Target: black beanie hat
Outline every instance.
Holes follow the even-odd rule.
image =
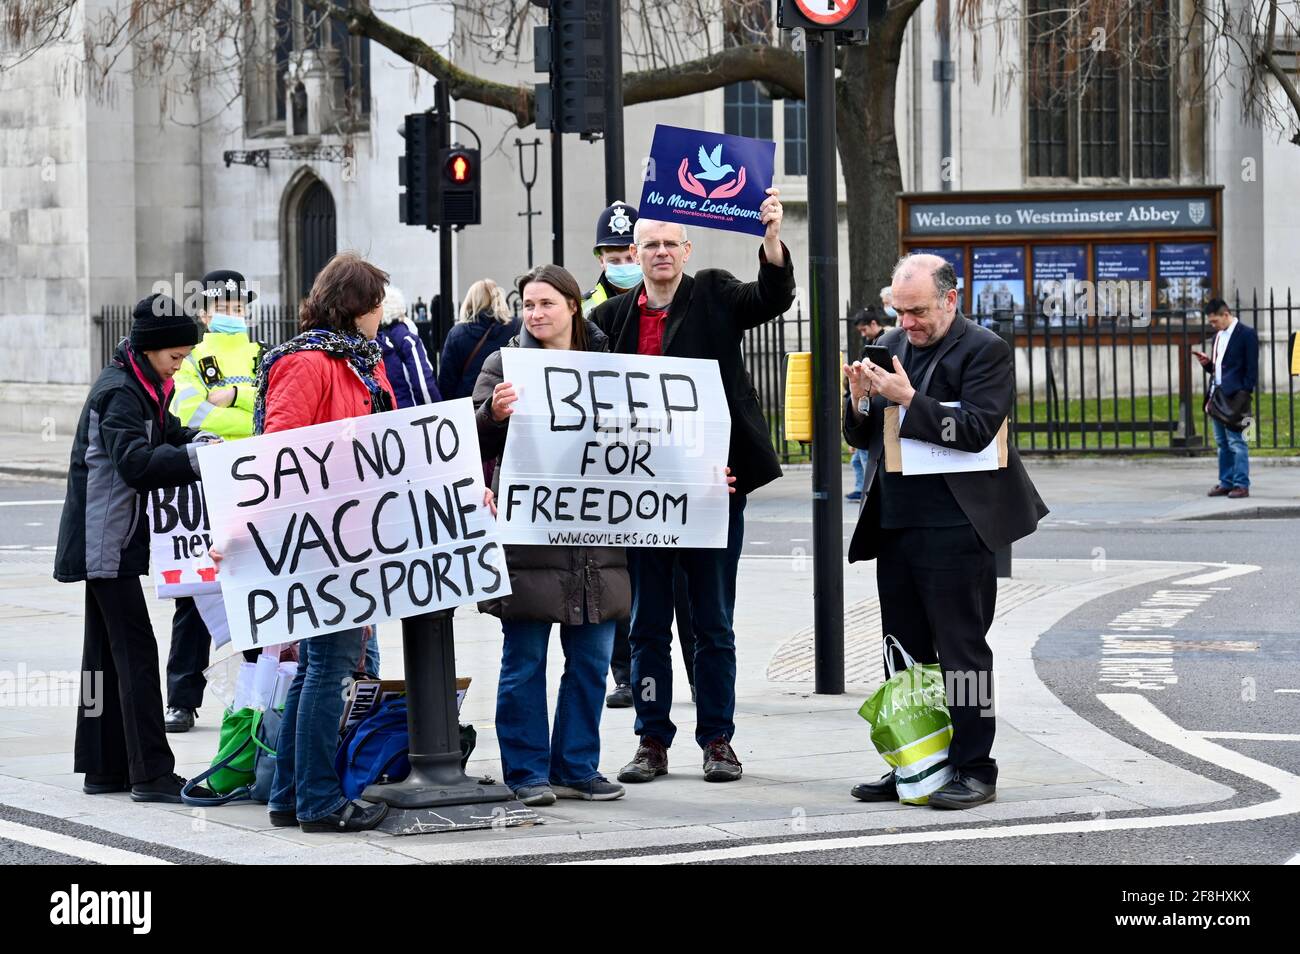
[[[194,346],[199,342],[201,335],[198,323],[189,315],[171,297],[158,293],[154,293],[138,302],[133,309],[133,324],[130,336],[131,347],[138,352],[159,350],[182,346]]]

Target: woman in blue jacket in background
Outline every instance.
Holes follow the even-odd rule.
[[[461,306],[457,324],[451,329],[441,355],[438,377],[438,386],[445,400],[472,396],[477,379],[488,356],[497,351],[519,333],[521,323],[513,317],[500,287],[491,279],[482,279],[470,287]]]

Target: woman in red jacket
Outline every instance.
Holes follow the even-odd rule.
[[[388,275],[354,253],[344,251],[325,264],[300,308],[301,335],[268,353],[260,364],[254,422],[256,433],[268,433],[391,410],[396,405],[376,339]],[[299,669],[289,692],[278,739],[275,774],[268,806],[272,823],[279,827],[298,825],[305,831],[359,831],[374,828],[387,813],[387,806],[348,799],[343,793],[334,766],[343,701],[342,685],[362,664],[366,641],[366,629],[355,628],[305,639],[299,645]]]

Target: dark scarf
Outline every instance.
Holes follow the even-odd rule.
[[[284,355],[308,351],[321,351],[346,361],[371,394],[372,413],[388,409],[387,396],[375,375],[375,368],[382,359],[382,351],[378,343],[358,334],[348,334],[329,329],[311,329],[266,352],[259,363],[256,379],[256,397],[254,411],[254,434],[262,434],[265,417],[267,384],[272,366]]]

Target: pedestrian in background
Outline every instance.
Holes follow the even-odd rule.
[[[1215,297],[1206,304],[1205,313],[1209,323],[1216,332],[1211,355],[1194,349],[1192,353],[1210,379],[1205,409],[1211,418],[1218,450],[1219,480],[1207,495],[1241,499],[1249,496],[1249,450],[1244,432],[1251,407],[1252,395],[1257,383],[1259,341],[1255,329],[1240,322],[1223,299]]]
[[[457,324],[450,330],[441,355],[437,385],[445,401],[471,396],[485,360],[519,333],[519,322],[512,314],[500,287],[490,279],[483,279],[471,285],[461,305]]]
[[[855,313],[853,321],[862,343],[861,359],[866,360],[866,348],[874,343],[894,323],[892,319],[884,315],[881,309],[869,305]],[[866,449],[854,448],[851,463],[855,477],[854,489],[845,496],[847,501],[861,501],[863,494],[867,455]]]
[[[73,444],[53,575],[60,582],[85,582],[85,611],[81,698],[78,710],[73,771],[85,774],[83,791],[93,795],[129,790],[134,801],[180,803],[185,780],[174,773],[175,760],[166,738],[157,645],[139,577],[149,573],[149,540],[144,500],[148,491],[189,483],[200,477],[195,430],[185,427],[168,411],[175,375],[201,336],[198,322],[167,295],[153,294],[135,304],[130,337],[122,341],[92,387],[81,414]]]
[[[230,441],[253,435],[254,381],[263,346],[249,337],[247,310],[257,297],[240,272],[229,269],[214,269],[203,276],[201,319],[206,330],[175,376],[171,410],[184,426],[208,431]],[[187,732],[194,726],[207,684],[204,672],[210,661],[211,636],[192,596],[176,598],[166,675],[167,691],[165,726],[169,733]],[[243,654],[248,661],[255,661],[258,654],[254,649]]]
[[[622,786],[609,782],[599,771],[602,704],[616,621],[628,617],[632,605],[625,547],[507,545],[505,554],[512,594],[482,603],[480,608],[502,620],[503,644],[495,720],[505,782],[525,805],[545,806],[560,798],[609,801],[625,794]],[[556,265],[541,265],[519,280],[523,303],[523,328],[507,347],[607,352],[606,335],[581,315],[581,292],[570,272]],[[500,350],[487,358],[474,391],[480,448],[484,458],[501,459],[517,392],[504,377]],[[551,630],[558,622],[565,661],[548,742],[546,666]]]
[[[408,316],[406,302],[401,290],[390,284],[386,290],[383,306],[383,316],[377,338],[382,351],[387,376],[393,391],[398,409],[434,403],[442,400],[434,371],[423,342],[415,325]]]
[[[637,210],[620,200],[603,210],[597,220],[595,242],[593,253],[601,266],[601,272],[592,290],[584,295],[582,303],[583,314],[587,315],[598,305],[638,286],[643,278],[633,243],[634,228],[637,220]]]

